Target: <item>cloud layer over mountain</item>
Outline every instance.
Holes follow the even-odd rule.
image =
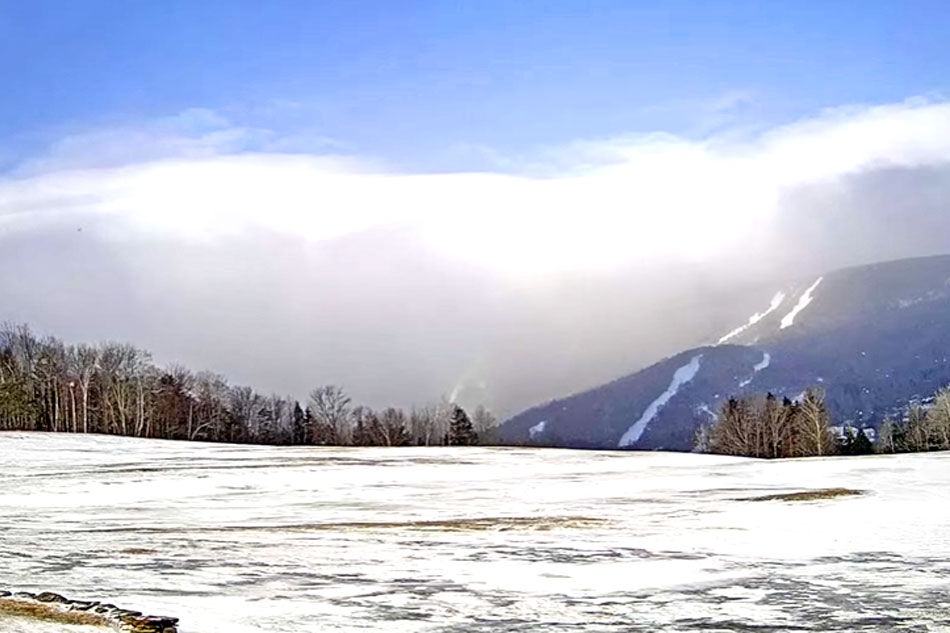
[[[624,373],[681,347],[720,337],[739,316],[773,295],[769,282],[850,264],[944,251],[950,222],[950,102],[914,100],[898,104],[837,109],[791,125],[765,130],[732,129],[698,140],[659,134],[573,143],[525,157],[509,157],[497,173],[402,174],[361,157],[347,156],[327,138],[322,149],[263,129],[238,126],[212,112],[196,110],[162,121],[64,136],[41,154],[26,158],[0,179],[0,319],[26,321],[70,339],[123,338],[151,348],[160,359],[214,369],[263,389],[302,393],[316,383],[341,383],[370,404],[421,402],[460,388],[461,398],[507,411]]]

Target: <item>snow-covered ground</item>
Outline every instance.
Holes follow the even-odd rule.
[[[10,590],[55,591],[76,599],[106,600],[127,608],[180,617],[183,633],[299,633],[315,631],[758,631],[947,630],[950,573],[950,455],[936,454],[766,462],[686,454],[510,449],[339,449],[242,447],[75,436],[0,433],[0,584]],[[766,493],[841,486],[866,490],[866,496],[811,502],[743,501]]]

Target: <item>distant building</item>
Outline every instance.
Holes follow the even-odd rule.
[[[874,428],[865,426],[859,428],[853,425],[847,423],[843,425],[829,427],[829,429],[836,440],[844,440],[849,432],[853,432],[856,436],[859,431],[863,431],[868,440],[872,442],[872,443],[876,441],[876,431]]]

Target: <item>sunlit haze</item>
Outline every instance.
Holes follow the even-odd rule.
[[[206,6],[128,9],[95,2],[81,16],[66,2],[47,12],[0,2],[0,22],[9,34],[0,79],[19,90],[1,109],[7,120],[0,130],[0,213],[2,320],[23,321],[74,340],[124,339],[147,345],[160,360],[210,368],[264,389],[303,393],[315,383],[340,383],[368,402],[419,403],[450,394],[506,412],[633,370],[683,346],[718,339],[775,295],[776,283],[836,267],[946,250],[950,125],[946,70],[934,61],[950,54],[940,32],[948,17],[917,2],[903,13],[885,4],[836,6],[842,24],[856,13],[866,18],[850,30],[807,11],[729,6],[718,18],[680,5],[664,11],[611,3],[589,14],[545,5],[480,12],[422,4],[402,13],[383,3],[359,13],[344,6],[220,7],[224,22]],[[922,26],[913,44],[891,42],[884,25],[904,22]],[[744,21],[772,36],[744,44],[731,23]],[[141,33],[165,63],[129,44],[121,33]],[[650,30],[678,24],[692,33],[686,42]],[[900,57],[899,46],[927,48],[931,56]],[[117,30],[100,36],[94,20],[112,20]],[[326,20],[362,26],[326,32]],[[727,288],[737,302],[732,308],[717,300]],[[210,19],[208,31],[194,32],[188,23]],[[100,50],[118,60],[103,68]]]

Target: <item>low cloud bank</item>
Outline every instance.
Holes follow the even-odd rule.
[[[661,134],[574,144],[548,151],[553,168],[536,161],[507,173],[403,174],[352,157],[279,153],[271,132],[233,126],[205,111],[192,111],[176,122],[123,133],[103,131],[66,138],[0,179],[0,319],[22,320],[70,339],[123,338],[153,349],[159,358],[214,369],[263,389],[302,394],[315,383],[342,383],[364,402],[412,404],[458,390],[460,399],[484,402],[502,413],[619,375],[684,346],[716,338],[774,295],[773,279],[806,277],[843,265],[946,251],[945,237],[950,226],[950,103],[911,101],[887,106],[837,109],[803,122],[749,135],[737,130],[695,141]]]

